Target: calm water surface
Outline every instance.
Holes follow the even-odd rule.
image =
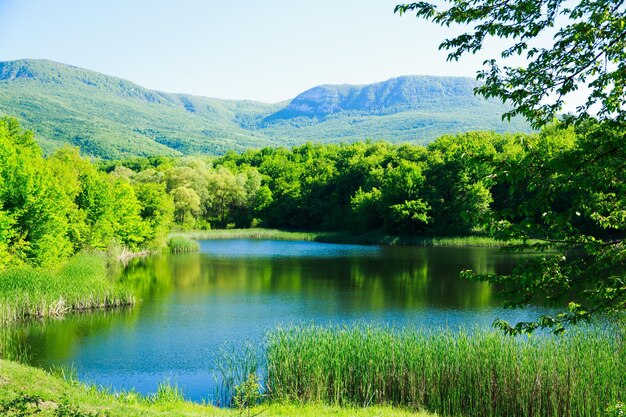
[[[201,253],[157,256],[135,260],[123,271],[121,279],[131,285],[142,302],[132,309],[70,316],[62,320],[24,325],[19,330],[30,349],[32,364],[47,368],[60,365],[73,366],[82,380],[117,389],[135,389],[143,394],[154,393],[158,383],[168,379],[182,387],[188,397],[197,400],[209,397],[214,387],[213,366],[214,354],[225,342],[249,339],[260,341],[265,331],[279,324],[375,322],[402,326],[427,327],[490,326],[495,318],[519,320],[537,316],[538,310],[502,310],[494,287],[484,283],[467,282],[459,278],[459,270],[471,268],[479,272],[506,273],[521,259],[520,255],[506,254],[492,248],[391,247],[329,244],[307,242],[237,239],[201,241]]]

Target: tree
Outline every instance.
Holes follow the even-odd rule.
[[[85,213],[85,222],[87,226],[87,231],[85,236],[80,240],[81,246],[85,246],[97,249],[105,249],[111,244],[115,231],[114,209],[112,204],[114,196],[106,174],[96,171],[94,167],[89,165],[86,171],[80,173],[79,178],[81,185],[80,191],[76,198],[76,202],[80,210]]]
[[[0,118],[0,222],[5,229],[0,233],[0,267],[4,264],[24,262],[44,266],[51,266],[57,264],[72,253],[71,243],[67,237],[68,220],[64,213],[71,202],[62,186],[54,177],[54,168],[41,155],[41,151],[34,141],[32,132],[22,130],[15,119]]]
[[[396,13],[415,12],[418,16],[443,26],[470,25],[473,29],[441,43],[440,48],[449,51],[448,60],[457,60],[466,54],[479,52],[489,38],[503,38],[509,42],[498,57],[487,60],[476,78],[485,82],[475,90],[484,97],[497,97],[513,106],[502,118],[523,115],[536,127],[546,126],[561,112],[568,95],[585,85],[589,91],[584,103],[557,124],[556,136],[567,135],[571,125],[576,136],[573,144],[554,148],[546,135],[554,128],[547,129],[534,147],[522,142],[519,158],[508,161],[495,174],[496,187],[508,189],[522,203],[516,208],[501,211],[491,226],[498,237],[521,239],[523,243],[512,248],[521,250],[532,249],[543,251],[544,255],[526,262],[508,276],[480,275],[467,271],[464,276],[503,284],[511,306],[525,305],[540,297],[557,302],[570,301],[568,310],[553,316],[541,316],[536,321],[511,324],[498,320],[495,325],[510,333],[531,332],[538,328],[550,328],[555,332],[563,331],[565,326],[589,318],[596,313],[626,310],[626,219],[626,2],[611,0],[447,0],[443,9],[428,1],[395,6]],[[507,65],[507,59],[521,56],[527,63],[521,66]],[[542,46],[540,37],[553,36],[552,46]]]
[[[185,228],[191,228],[195,223],[195,217],[199,214],[201,209],[200,203],[200,198],[194,190],[185,186],[179,186],[171,191],[170,194],[172,196],[174,204],[174,212],[176,221]]]
[[[121,179],[113,181],[112,194],[112,208],[114,223],[114,237],[116,241],[133,250],[139,249],[146,239],[150,232],[148,223],[144,222],[141,216],[142,205],[136,197],[135,191],[130,183]]]
[[[513,109],[503,116],[509,118],[519,114],[524,116],[537,127],[550,123],[562,109],[566,96],[584,85],[590,89],[586,102],[576,109],[576,118],[586,118],[592,113],[601,120],[625,121],[624,107],[626,95],[626,1],[616,0],[445,0],[449,7],[442,9],[427,1],[397,5],[394,12],[402,14],[413,11],[420,17],[443,26],[460,25],[474,25],[473,30],[444,41],[439,47],[449,51],[448,60],[457,60],[467,53],[475,53],[482,49],[486,40],[492,37],[504,38],[511,41],[498,57],[485,61],[485,68],[478,72],[477,78],[486,82],[475,91],[487,97],[498,97],[513,104]],[[527,66],[508,66],[500,62],[514,56],[524,57],[528,62]],[[553,47],[542,47],[536,38],[553,34]],[[596,113],[593,106],[599,106]]]
[[[223,227],[227,225],[227,219],[233,210],[245,205],[246,195],[246,187],[245,189],[246,178],[246,174],[234,174],[227,168],[222,167],[211,172],[207,177],[207,188],[209,196],[207,200],[207,212],[209,216],[216,219],[219,224]]]
[[[492,201],[490,190],[493,183],[493,162],[496,152],[492,143],[494,135],[480,132],[472,132],[453,136],[442,136],[428,146],[427,166],[425,173],[428,189],[426,193],[426,200],[431,207],[432,215],[432,230],[438,235],[461,235],[468,234],[476,230],[481,218],[486,218],[489,213],[489,206]]]
[[[165,246],[167,234],[173,221],[174,209],[174,204],[172,198],[166,191],[165,184],[153,182],[139,182],[133,184],[137,198],[141,206],[141,218],[148,224],[146,241],[153,246],[158,247]]]

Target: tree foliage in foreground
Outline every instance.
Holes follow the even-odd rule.
[[[578,1],[554,0],[448,0],[436,4],[425,1],[395,6],[396,13],[415,12],[419,17],[444,26],[469,25],[473,28],[440,44],[440,48],[449,51],[448,60],[457,60],[464,55],[481,50],[488,38],[503,38],[508,43],[499,56],[485,61],[485,67],[476,77],[485,83],[475,91],[487,97],[497,97],[513,105],[513,110],[502,117],[523,115],[536,127],[545,126],[561,112],[568,95],[584,86],[588,89],[587,99],[572,114],[565,117],[562,126],[574,125],[578,140],[571,146],[552,148],[550,141],[539,141],[517,160],[505,161],[503,175],[514,203],[502,211],[494,231],[505,238],[522,238],[525,242],[516,249],[536,249],[546,254],[528,262],[509,276],[477,276],[467,271],[466,276],[504,284],[512,306],[524,305],[540,297],[556,300],[569,300],[569,310],[554,316],[544,316],[535,321],[511,325],[503,321],[496,322],[497,326],[512,334],[548,327],[559,333],[566,324],[589,318],[594,313],[622,311],[626,309],[626,248],[623,241],[626,222],[626,2],[610,0]],[[507,58],[520,55],[528,63],[522,66],[507,65]],[[553,43],[550,47],[543,46],[540,39],[552,35]],[[531,244],[529,239],[539,239],[541,244]]]
[[[473,25],[473,29],[441,43],[439,48],[449,51],[448,60],[458,60],[465,54],[479,52],[490,37],[505,38],[509,43],[499,56],[485,61],[485,67],[476,77],[485,83],[475,91],[484,96],[501,98],[515,107],[504,116],[523,115],[537,127],[550,123],[561,111],[568,95],[585,85],[590,90],[587,99],[575,112],[581,119],[593,115],[602,120],[618,120],[624,122],[624,102],[626,95],[626,2],[611,0],[581,0],[577,1],[559,0],[448,0],[440,2],[449,6],[445,9],[426,1],[395,6],[396,13],[414,12],[420,17],[443,26],[460,25]],[[512,56],[521,56],[529,63],[525,66],[512,66],[505,61]],[[541,41],[537,41],[537,36],[552,37],[554,44],[546,48]]]
[[[80,156],[76,148],[63,148],[45,159],[31,132],[22,130],[16,119],[0,118],[0,266],[26,264],[51,267],[56,265],[73,254],[84,249],[104,249],[112,245],[122,245],[134,249],[161,244],[169,227],[171,216],[169,198],[164,187],[156,185],[134,185],[123,178],[108,175],[98,170],[94,164]]]

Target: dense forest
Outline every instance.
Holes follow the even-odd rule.
[[[551,125],[538,134],[503,134],[476,132],[441,137],[427,147],[374,142],[337,145],[307,144],[293,148],[266,148],[239,153],[231,152],[222,157],[156,157],[97,162],[81,157],[76,148],[63,148],[44,158],[30,132],[23,130],[14,118],[0,121],[0,223],[0,261],[1,265],[14,264],[52,265],[86,248],[102,249],[115,245],[136,249],[163,246],[170,229],[242,228],[260,226],[305,230],[350,231],[356,233],[375,231],[403,235],[463,235],[496,232],[502,225],[549,212],[572,212],[572,225],[583,230],[603,231],[598,211],[576,206],[584,191],[565,188],[550,200],[553,207],[527,207],[542,190],[536,182],[557,175],[559,162],[578,155],[580,138],[593,131],[593,123],[574,128]]]
[[[220,158],[190,157],[175,159],[161,157],[132,159],[100,163],[100,169],[119,179],[124,178],[133,183],[163,183],[174,202],[176,223],[183,228],[218,228],[259,226],[303,230],[347,231],[362,233],[378,230],[391,234],[428,235],[460,235],[489,233],[504,216],[516,221],[526,215],[517,211],[520,202],[530,197],[527,185],[539,177],[528,170],[540,163],[550,170],[549,162],[576,149],[575,130],[554,125],[537,134],[498,134],[490,132],[475,132],[441,137],[427,147],[374,142],[337,145],[307,144],[292,148],[266,148],[239,153],[231,152]],[[576,196],[569,193],[557,203],[563,209],[570,207]],[[578,222],[592,228],[584,214]]]

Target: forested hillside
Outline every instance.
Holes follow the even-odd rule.
[[[328,143],[352,142],[370,139],[403,143],[426,144],[441,135],[474,130],[492,130],[497,132],[530,131],[527,123],[515,120],[511,123],[502,122],[501,114],[509,108],[494,100],[486,100],[473,95],[474,80],[467,78],[420,76],[407,76],[365,86],[341,85],[325,85],[313,88],[284,103],[270,104],[251,101],[226,100],[153,91],[125,80],[62,64],[43,60],[22,60],[0,63],[0,114],[18,118],[25,127],[34,131],[36,139],[46,155],[66,144],[77,146],[84,155],[113,159],[131,156],[209,154],[220,155],[231,149],[237,151],[268,146],[294,146],[310,141]]]

